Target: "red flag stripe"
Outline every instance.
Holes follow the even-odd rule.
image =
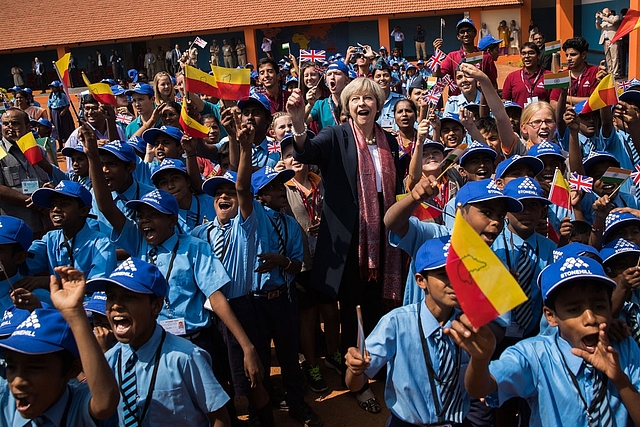
[[[211,85],[206,82],[201,81],[197,79],[189,78],[185,76],[185,87],[186,91],[194,93],[210,95],[220,99],[220,93],[219,89]],[[220,85],[220,81],[216,83]]]

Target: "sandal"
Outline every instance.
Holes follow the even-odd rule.
[[[381,407],[379,402],[373,394],[369,388],[360,394],[356,394],[356,400],[358,401],[358,405],[364,410],[370,413],[376,414],[381,412]]]

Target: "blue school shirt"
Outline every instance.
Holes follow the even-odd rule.
[[[262,208],[259,202],[254,201],[254,211],[244,220],[240,214],[231,219],[231,226],[221,261],[231,281],[221,289],[225,296],[230,300],[248,294],[252,289],[254,270],[257,251],[257,234],[258,224],[256,210]],[[191,235],[209,243],[212,251],[217,237],[221,234],[219,221],[217,217],[212,221],[192,229]]]
[[[583,158],[587,157],[591,151],[604,151],[610,140],[615,137],[616,132],[612,132],[608,139],[604,137],[600,128],[592,137],[587,137],[580,133],[578,134],[579,144]],[[563,150],[569,152],[570,130],[567,126],[564,133],[560,139],[560,144]]]
[[[408,254],[411,259],[408,272],[403,300],[403,305],[415,304],[424,300],[424,290],[420,288],[415,281],[415,274],[417,273],[415,267],[415,260],[418,249],[428,240],[448,235],[451,233],[445,226],[431,222],[422,222],[417,218],[413,216],[409,218],[409,228],[405,236],[401,238],[390,230],[389,235],[389,244],[393,247],[399,248]]]
[[[15,306],[11,299],[10,294],[12,290],[11,285],[15,288],[15,284],[23,278],[20,273],[16,273],[15,275],[10,278],[9,277],[9,281],[5,280],[0,281],[0,312],[2,313],[9,308]],[[50,299],[50,294],[49,290],[41,289],[34,289],[32,292],[40,301],[48,304],[53,307],[53,305]]]
[[[35,274],[43,272],[54,274],[54,268],[60,266],[70,266],[69,247],[72,251],[74,260],[73,267],[81,271],[87,279],[108,277],[111,272],[116,268],[116,251],[108,236],[100,232],[93,231],[86,222],[84,226],[65,246],[65,239],[63,231],[59,229],[52,230],[45,234],[42,239],[33,241],[28,251],[31,256],[26,259],[30,274]]]
[[[613,155],[620,163],[621,168],[627,169],[635,171],[634,166],[639,162],[633,160],[638,158],[638,156],[629,135],[625,132],[621,131],[617,131],[614,129],[610,137],[603,142],[605,143],[603,150]]]
[[[203,308],[206,300],[215,292],[231,281],[219,260],[212,254],[209,245],[205,242],[189,235],[175,233],[158,246],[158,251],[156,265],[161,272],[166,277],[176,245],[177,249],[170,276],[167,280],[169,284],[169,291],[162,309],[158,317],[159,321],[184,317],[185,321],[186,333],[191,333],[210,325],[210,318],[208,312]],[[149,251],[151,247],[145,240],[136,223],[132,221],[126,221],[122,232],[118,235],[114,229],[111,235],[112,241],[129,253],[133,257],[137,257],[149,263]]]
[[[132,183],[122,194],[115,191],[111,191],[111,196],[119,210],[123,212],[126,217],[131,220],[135,220],[136,211],[125,206],[127,201],[134,200],[139,200],[146,194],[154,190],[155,188],[139,182],[134,179]],[[93,197],[91,213],[97,216],[98,230],[105,234],[110,235],[112,231],[113,227],[98,208],[98,205],[92,190]],[[95,228],[92,223],[92,228]]]
[[[280,153],[269,153],[267,148],[268,144],[266,136],[263,141],[258,145],[252,145],[252,166],[260,168],[267,166],[274,168],[280,159]]]
[[[585,376],[585,364],[582,358],[572,355],[570,344],[559,336],[558,328],[550,328],[547,335],[541,335],[523,340],[505,350],[498,360],[492,361],[489,366],[490,372],[497,382],[498,390],[485,399],[490,406],[498,407],[512,397],[522,397],[527,401],[531,409],[530,427],[563,425],[580,427],[588,425],[586,410],[567,371],[568,367],[576,377],[582,394],[589,405],[594,397],[590,379]],[[630,337],[620,342],[610,343],[619,352],[619,364],[637,390],[640,386],[640,348]],[[611,381],[608,381],[607,391],[611,412],[617,426],[632,425],[626,407],[622,404],[619,393]],[[566,360],[568,366],[564,365],[562,357]]]
[[[52,172],[49,177],[52,183],[56,185],[60,183],[61,180],[66,180],[77,182],[82,185],[89,190],[93,189],[92,188],[92,183],[89,175],[82,177],[76,174],[71,170],[67,172],[62,171],[58,166],[52,165]]]
[[[182,233],[189,234],[195,228],[216,218],[216,213],[214,207],[214,198],[206,194],[199,194],[197,195],[192,195],[191,204],[189,209],[179,209],[178,222],[178,227]]]
[[[254,204],[254,211],[256,215],[258,223],[258,236],[259,240],[257,254],[269,253],[278,253],[279,239],[272,220],[277,212],[265,206]],[[294,218],[282,212],[281,217],[284,221],[284,239],[286,256],[292,260],[303,261],[303,244],[300,225]],[[254,272],[253,285],[253,291],[271,291],[276,289],[285,284],[290,284],[295,276],[285,272],[281,268],[277,267],[265,273],[258,273]],[[256,257],[254,269],[260,265]]]
[[[167,333],[161,349],[156,380],[147,411],[139,426],[148,426],[173,425],[206,426],[210,425],[206,415],[216,411],[224,406],[229,398],[214,376],[211,364],[211,359],[208,353],[184,339]],[[140,416],[149,397],[149,388],[155,364],[157,350],[161,342],[162,328],[157,324],[151,338],[136,351],[138,358],[135,366],[138,416]],[[128,344],[118,343],[104,355],[119,384],[119,369],[124,376],[125,365],[134,351]],[[124,425],[123,404],[122,399],[117,409],[120,425]]]
[[[2,407],[0,415],[0,425],[10,427],[19,427],[35,425],[46,427],[79,427],[83,426],[90,427],[96,426],[89,412],[89,404],[91,396],[87,383],[69,383],[60,399],[51,406],[39,417],[31,421],[22,417],[16,408],[16,403],[15,399],[11,393],[6,379],[0,377],[0,404]],[[68,405],[65,423],[65,411]]]
[[[403,421],[416,425],[432,424],[438,421],[427,368],[422,347],[422,343],[418,327],[418,305],[422,304],[420,311],[420,317],[432,367],[437,370],[440,365],[437,346],[432,335],[441,326],[422,301],[394,309],[382,317],[365,342],[371,357],[370,367],[364,372],[371,378],[383,367],[387,365],[387,378],[385,386],[385,403],[392,413]],[[460,353],[459,386],[462,391],[463,401],[463,409],[456,420],[446,420],[461,422],[469,410],[469,398],[464,388],[463,381],[469,358],[467,353],[457,348]],[[452,317],[444,326],[450,328],[451,322],[461,311],[454,310]],[[439,399],[442,390],[440,384],[434,381]],[[453,340],[448,338],[449,346],[456,348]]]
[[[132,174],[134,179],[138,182],[153,187],[154,185],[151,179],[152,170],[157,166],[151,163],[146,162],[138,156],[136,156],[136,167]]]
[[[451,113],[455,114],[459,114],[459,109],[470,104],[470,103],[463,94],[450,96],[447,100],[444,110],[444,114]],[[474,101],[472,102],[479,105],[482,102],[480,102],[482,94],[480,90],[478,90]]]
[[[381,126],[386,128],[390,128],[397,129],[397,125],[395,122],[394,108],[396,103],[401,100],[406,98],[402,95],[395,92],[391,91],[389,95],[385,101],[380,113],[380,115],[376,122]]]
[[[592,207],[593,204],[599,197],[595,192],[588,192],[583,195],[580,203],[585,220],[588,224],[593,224],[595,217]],[[613,200],[612,202],[615,207],[628,207],[638,209],[638,206],[634,197],[631,195],[622,191],[621,189]]]
[[[61,108],[68,106],[69,102],[66,96],[62,91],[58,93],[51,93],[47,103],[48,108],[54,109]],[[71,113],[66,113],[69,114]]]

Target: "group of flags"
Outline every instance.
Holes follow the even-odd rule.
[[[447,74],[440,78],[433,77],[429,77],[427,81],[427,86],[428,90],[424,93],[422,97],[424,101],[433,106],[437,105],[441,98],[444,88],[448,86],[450,91],[455,91],[457,88],[457,86],[451,77]]]

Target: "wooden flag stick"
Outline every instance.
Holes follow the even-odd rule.
[[[80,122],[80,118],[77,110],[72,100],[68,91],[68,89],[64,83],[64,82],[55,61],[53,61],[53,67],[55,70],[63,86],[65,94],[67,97],[73,111],[78,121],[79,122]]]
[[[436,181],[438,181],[444,176],[447,171],[453,167],[456,163],[454,162],[452,162],[448,167],[444,169],[440,175],[436,178]]]

